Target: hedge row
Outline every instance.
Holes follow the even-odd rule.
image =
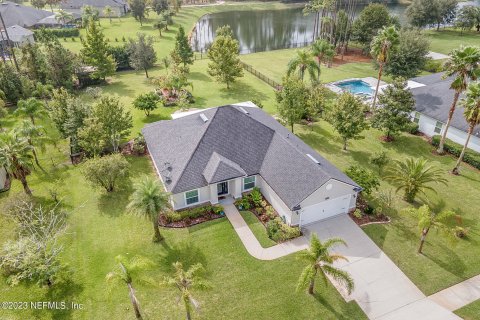
[[[468,148],[465,153],[463,161],[469,164],[478,169],[480,169],[480,153],[474,151]],[[464,146],[447,139],[446,140],[444,146],[444,150],[449,153],[458,157],[459,157]],[[432,144],[436,147],[438,146],[440,141],[441,137],[440,135],[436,135],[432,137]]]
[[[34,34],[36,37],[38,33],[41,32],[49,34],[59,38],[76,37],[80,36],[80,34],[79,29],[75,28],[54,28],[50,29],[42,29],[34,30]]]

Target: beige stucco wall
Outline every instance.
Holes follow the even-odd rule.
[[[211,198],[210,193],[210,186],[206,186],[198,189],[199,191],[199,202],[187,206],[185,199],[185,193],[182,193],[172,194],[171,198],[172,200],[173,210],[177,210],[190,206],[194,206],[202,203],[209,202]]]
[[[340,181],[331,178],[328,182],[323,185],[299,204],[304,208],[312,205],[317,204],[323,201],[332,199],[340,197],[345,195],[352,194],[352,196],[350,204],[350,208],[354,208],[356,205],[356,193],[353,189],[353,186]],[[327,186],[331,185],[331,189],[327,191]]]
[[[259,187],[266,200],[269,202],[278,213],[281,216],[285,217],[286,223],[293,225],[298,224],[298,217],[296,214],[292,214],[292,212],[285,204],[275,192],[261,176],[257,176],[256,181],[256,186]]]

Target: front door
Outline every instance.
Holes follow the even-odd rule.
[[[228,194],[228,182],[222,182],[217,184],[217,192],[218,196],[219,196],[223,195]]]

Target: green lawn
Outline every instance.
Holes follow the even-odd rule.
[[[480,318],[480,300],[477,300],[455,311],[456,314],[466,320],[479,320]]]
[[[433,148],[419,136],[403,135],[390,144],[380,141],[381,132],[374,130],[370,130],[364,134],[366,138],[349,143],[349,149],[346,153],[341,150],[341,141],[339,137],[326,122],[322,121],[309,128],[301,126],[296,127],[297,135],[314,148],[322,155],[340,168],[344,170],[350,165],[356,164],[369,169],[376,170],[368,161],[372,154],[381,150],[386,150],[391,159],[402,160],[408,157],[423,157],[429,160],[444,172],[444,176],[448,181],[448,186],[440,185],[434,185],[438,193],[428,192],[428,198],[420,198],[421,202],[416,205],[427,202],[436,209],[452,209],[462,216],[463,226],[471,229],[467,240],[461,240],[454,246],[439,234],[434,232],[428,235],[427,242],[424,248],[424,255],[418,255],[416,251],[419,240],[419,231],[413,218],[399,211],[408,205],[403,200],[397,199],[395,206],[397,212],[392,216],[393,222],[387,225],[371,225],[364,228],[365,232],[372,238],[424,293],[428,295],[478,274],[480,262],[480,226],[478,218],[478,210],[480,203],[477,190],[480,190],[480,172],[463,164],[460,176],[453,176],[448,172],[454,167],[455,159],[449,156],[440,157],[432,154]],[[381,190],[385,191],[394,189],[382,179]]]
[[[431,51],[437,52],[445,54],[449,54],[452,50],[461,46],[462,45],[473,45],[480,46],[480,33],[473,31],[465,32],[462,34],[459,30],[449,29],[442,29],[438,31],[434,30],[427,31],[428,36],[431,41]]]
[[[259,242],[262,247],[267,248],[276,245],[277,243],[268,237],[265,226],[259,220],[252,212],[248,211],[241,211],[240,213]]]

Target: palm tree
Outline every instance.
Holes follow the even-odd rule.
[[[49,84],[45,84],[45,85],[40,82],[36,82],[35,88],[32,93],[33,96],[40,99],[44,102],[46,109],[49,110],[49,106],[48,102],[51,98],[53,93],[53,86]]]
[[[44,116],[46,113],[44,106],[42,102],[35,98],[30,98],[26,100],[22,100],[18,101],[17,108],[14,113],[16,114],[20,114],[28,116],[33,124],[35,124],[35,118],[39,118]]]
[[[404,199],[408,202],[413,202],[418,193],[423,193],[427,190],[436,191],[428,184],[435,183],[441,183],[447,186],[447,180],[443,176],[442,171],[428,164],[428,160],[421,158],[417,159],[409,158],[404,162],[398,161],[394,161],[394,163],[388,170],[385,179],[390,182],[398,186],[396,192],[404,189]]]
[[[131,211],[147,218],[153,223],[154,233],[154,242],[158,242],[163,239],[159,229],[159,220],[160,214],[166,210],[169,206],[169,195],[162,190],[162,186],[155,179],[148,176],[143,176],[134,186],[134,191],[131,198],[127,208]]]
[[[289,61],[288,66],[287,75],[290,75],[298,69],[299,77],[304,80],[305,71],[308,71],[311,81],[314,82],[318,77],[316,74],[320,73],[320,67],[316,64],[314,59],[312,53],[306,50],[298,50],[296,56]]]
[[[122,256],[117,256],[115,259],[117,264],[115,270],[107,274],[106,277],[107,282],[116,281],[124,283],[127,285],[130,299],[135,313],[136,318],[141,320],[142,318],[140,307],[133,285],[132,276],[139,271],[143,270],[149,267],[152,263],[150,260],[137,256],[129,260]]]
[[[423,247],[426,237],[431,229],[435,229],[441,231],[446,235],[451,237],[453,233],[452,229],[446,224],[453,218],[457,216],[454,212],[447,210],[437,214],[437,213],[430,209],[428,205],[424,205],[419,208],[410,208],[406,210],[415,216],[418,220],[418,227],[420,228],[421,232],[420,244],[417,252],[422,254]]]
[[[8,174],[22,183],[24,190],[28,195],[32,194],[27,182],[27,176],[30,174],[33,167],[31,150],[32,152],[32,148],[26,139],[18,136],[14,131],[9,133],[5,133],[0,136],[0,167],[4,167]]]
[[[454,50],[450,53],[450,57],[445,64],[446,71],[444,77],[453,77],[453,81],[449,87],[455,91],[453,101],[449,111],[447,122],[436,153],[443,154],[444,152],[444,145],[447,133],[451,123],[452,118],[454,114],[458,100],[462,92],[466,90],[469,80],[476,80],[480,71],[480,48],[472,46],[463,47]]]
[[[371,53],[375,58],[379,65],[379,69],[377,83],[373,101],[372,104],[372,111],[375,111],[375,107],[380,83],[383,71],[384,66],[389,60],[391,53],[395,50],[399,43],[399,36],[398,32],[394,26],[389,26],[382,29],[378,31],[378,35],[373,38],[371,46]]]
[[[55,15],[55,19],[60,22],[64,25],[68,24],[66,23],[73,20],[73,15],[70,13],[62,9],[60,9]]]
[[[301,257],[308,262],[308,264],[303,271],[299,278],[297,286],[297,292],[308,287],[308,293],[312,295],[314,294],[315,277],[319,274],[327,284],[327,276],[330,276],[338,282],[346,287],[349,294],[351,293],[354,287],[354,281],[348,273],[333,266],[333,262],[340,260],[348,261],[348,259],[341,255],[329,253],[332,247],[339,244],[346,245],[344,240],[337,238],[331,238],[322,243],[315,233],[311,235],[309,248],[301,253]]]
[[[103,11],[104,15],[108,17],[110,22],[111,23],[112,23],[112,19],[113,11],[112,7],[111,7],[107,5],[107,7],[106,5]]]
[[[193,298],[191,291],[194,288],[203,289],[208,287],[207,283],[200,277],[200,273],[204,271],[204,269],[201,263],[198,263],[192,266],[186,271],[183,268],[183,264],[177,261],[173,265],[175,269],[174,277],[165,277],[163,284],[175,287],[180,291],[180,298],[183,302],[185,307],[187,320],[191,320],[192,305],[197,310],[200,304]]]
[[[452,172],[454,174],[458,174],[459,167],[462,161],[472,134],[475,127],[480,124],[480,82],[474,82],[469,85],[467,90],[466,97],[460,101],[464,108],[464,115],[465,119],[469,125],[468,134],[467,138],[464,145],[461,153]]]
[[[23,120],[20,126],[15,129],[16,133],[20,136],[25,138],[31,147],[32,153],[36,164],[41,168],[38,158],[37,153],[37,148],[44,152],[47,140],[44,128],[40,126],[32,124],[29,120]]]
[[[321,39],[319,39],[313,43],[311,47],[312,53],[315,57],[317,60],[318,68],[320,71],[321,64],[324,60],[326,54],[330,52],[332,46],[328,41]],[[319,71],[318,73],[318,78],[316,79],[319,79],[320,73]]]

